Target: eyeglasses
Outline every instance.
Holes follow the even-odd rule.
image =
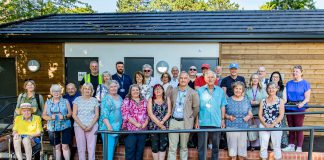
[[[196,71],[196,69],[191,68],[188,70],[192,71]]]
[[[144,72],[150,72],[152,70],[144,70]]]

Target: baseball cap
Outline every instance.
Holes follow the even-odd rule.
[[[236,63],[230,63],[229,68],[229,69],[234,68],[238,69],[239,67],[240,66]]]
[[[202,64],[201,68],[205,68],[210,69],[210,65],[205,63],[206,64]]]

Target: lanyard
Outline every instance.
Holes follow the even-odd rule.
[[[118,79],[121,85],[121,89],[124,89],[123,84],[124,84],[124,75],[122,74],[122,77],[120,78],[119,75],[117,74]],[[121,78],[122,78],[122,79]]]
[[[150,79],[148,83],[146,84],[149,85],[150,85],[151,80],[151,76]],[[152,87],[153,87],[153,86],[152,85]]]
[[[186,90],[184,91],[178,90],[179,104],[180,107],[182,104],[183,98],[187,97],[186,96],[186,92],[187,94]],[[184,92],[182,96],[181,95],[181,94],[179,93]]]
[[[256,99],[257,94],[258,90],[258,87],[255,91],[254,93],[254,89],[252,89],[253,101],[257,100]]]

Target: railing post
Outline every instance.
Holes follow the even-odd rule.
[[[108,160],[108,134],[106,133],[102,133],[100,134],[104,136],[103,145],[103,160]]]
[[[204,156],[204,160],[208,159],[207,158],[207,152],[208,138],[208,132],[205,132],[203,133],[205,138],[204,141],[205,141],[204,145],[205,143],[204,148],[204,154],[205,152]]]
[[[313,142],[314,144],[314,128],[310,129],[310,140],[309,145],[308,156],[308,160],[312,160],[313,144],[314,146]]]

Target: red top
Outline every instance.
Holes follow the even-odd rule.
[[[206,83],[203,76],[199,76],[201,77],[196,78],[194,85],[195,86],[201,87],[205,85],[206,85]],[[214,83],[216,85],[218,85],[218,80],[216,79]]]

